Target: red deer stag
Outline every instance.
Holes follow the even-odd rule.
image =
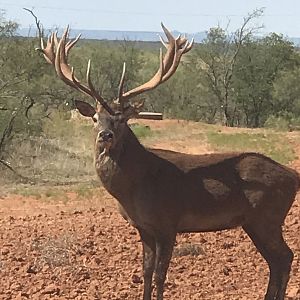
[[[41,50],[47,62],[53,65],[58,76],[68,85],[88,95],[100,105],[97,109],[84,101],[75,101],[76,107],[82,115],[92,119],[96,131],[95,146],[95,165],[97,173],[108,192],[118,200],[122,215],[138,230],[143,244],[144,300],[150,300],[152,296],[152,281],[153,273],[156,286],[156,299],[162,300],[165,280],[177,233],[216,231],[241,226],[248,235],[269,265],[270,275],[265,300],[280,300],[284,298],[288,282],[293,254],[282,237],[282,225],[294,199],[299,186],[299,178],[296,172],[263,155],[255,153],[191,155],[164,150],[145,149],[140,143],[127,124],[128,119],[136,116],[143,103],[130,103],[129,99],[155,88],[170,78],[175,72],[182,56],[191,49],[193,43],[189,43],[186,38],[180,36],[175,39],[169,31],[162,25],[168,41],[163,43],[167,50],[164,56],[160,51],[160,65],[155,75],[147,82],[131,90],[124,92],[125,63],[119,86],[118,98],[109,104],[101,96],[94,87],[90,78],[90,61],[87,70],[87,84],[83,84],[75,76],[74,71],[67,62],[69,52],[79,38],[67,42],[68,28],[59,41],[54,33],[49,37],[46,47],[42,46]]]

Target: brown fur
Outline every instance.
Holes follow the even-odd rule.
[[[256,153],[235,153],[200,155],[192,155],[159,149],[145,149],[126,125],[121,136],[108,155],[100,157],[96,150],[95,160],[97,172],[107,190],[118,200],[122,213],[127,220],[139,230],[144,248],[144,300],[151,299],[152,274],[154,270],[157,292],[157,299],[163,299],[163,287],[177,232],[192,232],[215,231],[242,226],[269,265],[271,274],[267,293],[264,299],[271,300],[282,300],[286,290],[293,254],[282,238],[282,231],[281,226],[295,198],[296,193],[299,187],[299,177],[296,172],[282,165],[263,155]]]
[[[69,51],[79,39],[67,43],[68,29],[64,32],[63,38],[57,43],[56,33],[51,34],[46,47],[41,43],[41,51],[48,62],[54,66],[59,77],[68,85],[88,95],[99,103],[104,110],[93,107],[86,102],[75,100],[75,104],[81,114],[92,119],[96,129],[95,150],[95,164],[98,175],[106,189],[118,200],[123,215],[139,231],[143,245],[144,281],[143,300],[152,300],[152,278],[154,273],[157,291],[156,300],[163,300],[163,288],[177,233],[186,232],[214,231],[242,226],[268,264],[270,271],[270,277],[265,300],[283,300],[288,282],[293,253],[283,239],[281,226],[295,198],[299,185],[299,177],[297,173],[265,156],[256,153],[189,155],[166,150],[144,149],[127,125],[127,120],[137,114],[143,103],[129,103],[130,99],[156,87],[170,78],[175,72],[183,55],[192,49],[193,41],[189,43],[186,38],[180,36],[175,39],[169,31],[161,25],[169,41],[163,45],[168,47],[164,58],[161,51],[159,69],[149,81],[124,93],[125,63],[119,86],[118,97],[111,106],[104,100],[94,87],[90,78],[89,65],[87,75],[87,86],[76,79],[68,60]]]
[[[145,149],[140,143],[127,125],[127,120],[137,114],[144,102],[132,104],[128,101],[136,96],[153,89],[170,78],[175,72],[183,55],[192,49],[193,41],[189,43],[186,38],[180,36],[175,39],[169,31],[161,25],[169,42],[163,44],[168,48],[164,57],[161,52],[159,69],[149,81],[124,93],[125,63],[119,86],[118,98],[109,105],[95,89],[90,78],[90,64],[88,64],[87,86],[76,79],[68,60],[69,52],[79,38],[67,43],[68,27],[59,43],[55,33],[51,34],[46,46],[41,42],[41,50],[47,62],[54,66],[59,77],[68,85],[90,96],[100,104],[103,109],[95,108],[83,101],[75,100],[75,104],[81,114],[92,119],[96,129],[95,148],[95,164],[98,175],[106,189],[118,200],[123,215],[139,231],[143,245],[144,281],[143,300],[152,300],[152,278],[154,273],[157,292],[156,300],[163,300],[163,288],[177,233],[182,232],[191,232],[214,231],[242,226],[270,267],[270,277],[265,300],[283,300],[288,282],[293,253],[283,239],[281,226],[295,198],[299,185],[299,176],[293,171],[260,154],[253,153],[200,155],[189,155],[165,150]]]

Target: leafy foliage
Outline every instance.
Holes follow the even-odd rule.
[[[231,126],[260,127],[265,125],[269,127],[283,127],[289,130],[298,129],[300,124],[300,92],[299,88],[300,72],[300,57],[298,49],[281,35],[274,32],[259,39],[254,35],[260,27],[252,26],[251,22],[262,15],[263,10],[256,10],[245,18],[243,24],[233,34],[218,26],[210,29],[203,44],[194,45],[194,49],[184,57],[175,75],[168,81],[146,95],[145,109],[164,113],[164,117],[195,120]],[[35,50],[39,43],[39,38],[21,38],[16,35],[17,22],[7,21],[2,11],[0,18],[0,165],[16,170],[19,165],[13,153],[20,140],[42,137],[55,139],[55,135],[68,136],[68,127],[65,122],[71,115],[70,111],[74,108],[73,100],[83,96],[78,94],[59,80],[53,70]],[[76,75],[81,81],[85,77],[87,61],[90,57],[93,67],[91,73],[94,84],[105,99],[113,99],[117,97],[119,83],[124,61],[127,67],[125,89],[130,89],[150,79],[158,68],[160,43],[138,43],[126,41],[95,41],[83,40],[71,51],[70,62],[75,68]]]

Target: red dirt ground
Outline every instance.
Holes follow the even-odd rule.
[[[113,200],[103,189],[99,188],[98,198],[94,196],[89,199],[76,199],[72,193],[66,194],[64,199],[54,200],[40,199],[11,195],[0,198],[0,299],[108,299],[141,299],[142,291],[142,254],[141,243],[135,229],[131,227],[120,217]],[[268,268],[265,262],[257,252],[250,240],[241,229],[222,232],[178,235],[177,244],[169,270],[166,286],[165,299],[219,299],[234,300],[263,299],[268,277]],[[286,239],[295,255],[286,299],[300,300],[300,193],[287,218],[284,230]],[[300,170],[300,160],[292,164],[296,169]]]

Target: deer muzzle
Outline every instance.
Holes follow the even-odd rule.
[[[114,135],[112,131],[108,130],[103,130],[98,133],[98,141],[103,142],[108,142],[113,139],[113,137]]]
[[[113,132],[109,130],[103,130],[98,133],[96,141],[97,147],[99,147],[99,148],[101,155],[107,155],[112,145],[114,136]]]

